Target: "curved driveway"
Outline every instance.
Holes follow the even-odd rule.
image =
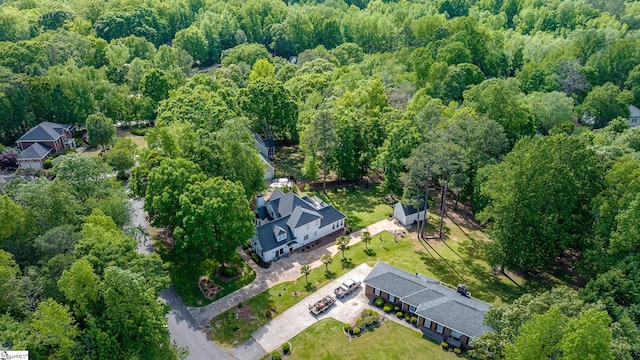
[[[188,348],[189,352],[187,360],[202,360],[206,359],[227,360],[234,360],[236,359],[212,341],[209,341],[205,333],[187,310],[184,304],[172,286],[168,289],[164,290],[160,293],[160,300],[164,302],[170,306],[172,310],[166,315],[171,340],[179,346]],[[153,246],[146,231],[148,225],[143,207],[143,200],[129,199],[132,209],[132,225],[144,230],[138,238],[138,252],[142,254],[148,254],[154,251]]]

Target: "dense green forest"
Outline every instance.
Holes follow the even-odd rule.
[[[127,124],[152,119],[156,125],[146,131],[149,148],[139,155],[140,165],[132,170],[131,190],[142,198],[153,223],[173,230],[177,253],[183,257],[229,259],[231,249],[251,236],[251,214],[247,201],[264,188],[262,163],[254,148],[251,129],[274,140],[297,144],[304,155],[303,176],[313,180],[327,175],[352,180],[381,173],[386,191],[411,199],[435,182],[457,199],[469,203],[493,240],[485,249],[493,267],[514,271],[545,271],[562,259],[572,264],[584,284],[577,293],[563,289],[524,296],[511,306],[491,309],[486,321],[496,330],[476,340],[477,358],[555,358],[640,359],[640,127],[628,128],[629,104],[640,105],[640,2],[620,0],[443,0],[399,1],[336,0],[285,3],[279,0],[124,0],[4,1],[0,3],[0,142],[8,147],[32,126],[44,120],[90,127],[97,123]],[[159,257],[136,255],[134,239],[126,233],[129,211],[122,186],[102,176],[110,171],[101,163],[71,155],[55,159],[54,180],[43,177],[32,183],[15,181],[1,188],[0,210],[0,347],[28,348],[35,358],[166,359],[170,345],[162,325],[166,308],[155,300],[159,291],[169,283]],[[215,64],[222,66],[199,74],[197,69]],[[229,218],[242,219],[227,226]]]

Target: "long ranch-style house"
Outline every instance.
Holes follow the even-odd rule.
[[[330,234],[342,230],[345,226],[345,215],[316,197],[302,197],[293,193],[285,193],[276,189],[271,195],[268,202],[264,205],[262,196],[257,199],[257,208],[255,212],[256,235],[250,242],[255,252],[263,261],[268,262],[275,260]]]
[[[453,347],[468,348],[473,348],[473,340],[486,331],[492,331],[491,327],[483,324],[484,314],[491,305],[480,300],[462,294],[455,290],[445,286],[439,281],[417,273],[412,274],[382,262],[378,262],[363,282],[365,286],[365,294],[372,300],[378,297],[401,307],[403,312],[409,312],[418,316],[418,326],[435,338],[446,342]]]

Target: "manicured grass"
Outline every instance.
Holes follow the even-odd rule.
[[[511,302],[524,293],[549,288],[564,282],[547,274],[529,280],[513,275],[509,277],[493,274],[484,254],[484,247],[487,241],[482,231],[466,229],[458,226],[447,218],[443,228],[446,235],[444,241],[439,240],[419,241],[408,237],[396,239],[392,234],[386,232],[375,234],[367,252],[363,242],[352,246],[345,254],[349,261],[343,268],[340,252],[334,258],[326,274],[324,265],[316,269],[308,276],[311,286],[307,287],[303,276],[294,282],[289,282],[277,285],[247,301],[244,305],[251,309],[251,316],[236,318],[236,309],[232,309],[211,320],[212,339],[222,345],[231,346],[249,339],[251,334],[270,320],[327,283],[334,278],[365,262],[370,266],[374,266],[377,261],[383,261],[411,273],[417,272],[437,279],[454,287],[461,283],[466,284],[474,297],[495,305],[500,305]],[[428,229],[429,233],[435,232],[436,216],[430,214],[431,223]]]
[[[391,321],[387,321],[378,327],[364,333],[359,337],[354,337],[351,341],[342,331],[342,323],[334,319],[324,319],[311,326],[291,340],[292,350],[287,359],[337,359],[416,359],[449,360],[458,358],[452,353],[443,350],[430,339],[426,338],[420,333]]]
[[[126,139],[131,139],[133,143],[137,145],[137,150],[141,150],[147,147],[147,144],[143,136],[139,136],[135,135],[132,134],[127,131],[128,132],[123,132],[118,134],[119,137],[128,138]]]
[[[345,214],[347,219],[347,224],[355,231],[384,219],[393,214],[392,204],[388,203],[385,199],[386,193],[381,184],[372,184],[366,188],[354,187],[327,191],[324,195],[321,191],[307,193],[311,196],[318,196]]]
[[[216,271],[218,264],[213,259],[208,259],[200,262],[190,261],[184,261],[177,258],[174,253],[168,250],[168,248],[159,242],[156,242],[156,246],[161,257],[170,275],[172,284],[183,301],[186,306],[203,306],[213,302],[202,294],[198,286],[198,282],[201,276],[205,275],[214,280],[217,285],[221,286],[221,290],[216,294],[216,300],[239,289],[252,282],[256,276],[255,271],[241,258],[237,255],[231,262],[242,268],[242,275],[238,278],[226,283],[216,278]]]

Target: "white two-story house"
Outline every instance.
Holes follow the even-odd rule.
[[[259,200],[255,211],[256,235],[250,242],[257,255],[261,257],[266,263],[274,260],[323,237],[345,228],[345,215],[316,197],[302,197],[293,193],[284,193],[279,190],[275,190],[265,205]]]

